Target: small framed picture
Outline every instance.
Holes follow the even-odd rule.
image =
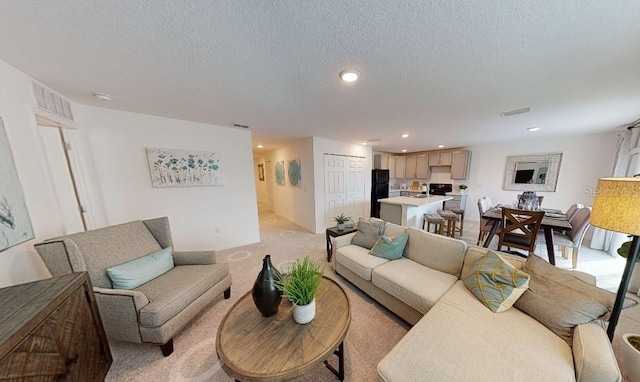
[[[262,164],[258,164],[258,172],[260,182],[265,180],[264,173],[264,165]]]

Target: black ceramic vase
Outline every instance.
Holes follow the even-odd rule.
[[[263,266],[261,272],[259,273],[252,290],[252,295],[255,305],[264,317],[269,317],[276,314],[280,303],[282,294],[276,287],[275,282],[276,280],[280,279],[280,273],[271,265],[270,255],[266,255],[263,261]]]

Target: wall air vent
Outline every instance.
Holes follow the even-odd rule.
[[[34,81],[33,84],[33,90],[36,101],[38,107],[57,116],[73,122],[74,120],[73,114],[71,108],[71,103],[67,99],[56,93],[52,90],[39,83]]]
[[[527,108],[523,108],[509,111],[501,113],[501,116],[506,117],[512,116],[514,115],[526,113],[530,111],[532,109],[529,107],[525,107]]]
[[[240,124],[236,123],[232,123],[232,127],[245,129],[249,129],[250,127],[247,125]]]

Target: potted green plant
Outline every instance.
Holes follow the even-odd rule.
[[[463,191],[467,189],[468,187],[468,186],[464,184],[459,184],[461,185],[458,185],[459,190]]]
[[[623,345],[621,350],[623,362],[630,381],[636,381],[640,380],[640,335],[638,334],[627,333],[623,335]]]
[[[288,272],[283,274],[281,280],[276,282],[276,287],[283,292],[283,296],[287,297],[293,304],[293,317],[294,321],[300,324],[305,324],[311,321],[315,316],[315,298],[318,291],[324,270],[324,267],[319,264],[308,256],[303,258],[298,258],[291,266]]]
[[[341,215],[335,217],[334,219],[337,223],[337,229],[340,231],[344,230],[345,226],[345,223],[351,219],[349,216],[345,216],[344,213],[341,213]]]

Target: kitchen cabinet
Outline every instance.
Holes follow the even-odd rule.
[[[386,153],[377,153],[375,154],[374,155],[374,169],[389,169],[389,157],[390,155]]]
[[[451,179],[468,179],[470,163],[471,152],[466,150],[464,151],[459,151],[452,153],[451,175]]]
[[[406,158],[405,156],[396,156],[395,177],[398,178],[405,178]]]
[[[429,177],[429,173],[428,158],[427,154],[420,154],[422,155],[417,155],[416,162],[416,178],[423,179],[428,179]]]
[[[416,154],[411,156],[407,156],[406,159],[405,174],[404,178],[409,179],[416,178],[416,172],[417,158]]]
[[[392,179],[397,178],[396,173],[396,168],[397,156],[393,155],[389,155],[388,160],[389,178]]]
[[[449,153],[433,153],[429,154],[429,166],[450,166],[452,163],[452,153],[448,152]]]
[[[454,197],[452,198],[454,199],[445,201],[444,206],[445,209],[460,209],[465,210],[466,208],[467,193],[461,193],[453,192],[451,193],[446,193],[446,196]]]

